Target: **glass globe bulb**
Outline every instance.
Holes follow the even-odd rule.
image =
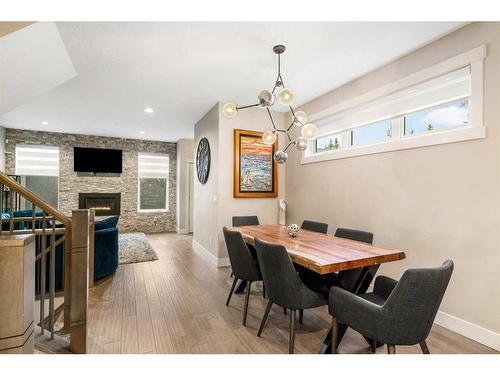
[[[306,140],[309,141],[315,140],[319,132],[319,130],[316,125],[312,123],[308,123],[302,127],[301,132],[302,137]]]
[[[275,152],[274,157],[274,161],[278,163],[278,164],[282,164],[286,162],[288,157],[287,153],[281,150],[279,150]]]
[[[295,119],[294,123],[299,126],[305,125],[306,124],[308,119],[308,115],[303,111],[299,111],[295,112]]]
[[[271,92],[267,90],[263,90],[259,93],[258,98],[259,104],[263,107],[268,107],[273,105],[275,101],[275,95]]]
[[[234,118],[237,114],[238,113],[237,106],[235,103],[230,102],[224,104],[222,110],[223,115],[227,118]]]
[[[291,105],[294,99],[294,95],[292,91],[289,89],[283,89],[280,93],[278,97],[279,102],[284,105]]]
[[[306,149],[308,146],[308,142],[305,138],[301,137],[298,137],[295,142],[295,147],[298,151],[302,151]]]
[[[275,143],[277,138],[276,134],[272,131],[270,130],[266,130],[263,134],[262,136],[262,140],[264,144],[269,145],[271,145]]]

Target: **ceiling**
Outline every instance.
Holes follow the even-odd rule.
[[[194,125],[216,102],[233,100],[241,105],[254,103],[258,92],[265,88],[271,88],[276,77],[276,58],[272,50],[273,45],[281,43],[287,45],[287,49],[282,59],[282,72],[286,85],[296,93],[296,104],[302,104],[434,40],[462,26],[461,22],[375,23],[371,22],[291,23],[220,23],[114,22],[56,22],[56,26],[77,75],[0,115],[0,123],[3,127],[170,141],[193,137]],[[40,22],[0,39],[0,48],[4,38],[15,38],[18,34],[35,48],[46,45],[40,39],[40,33],[32,31]],[[11,73],[3,71],[6,76],[17,76],[14,63]],[[143,111],[147,107],[154,108],[154,113],[148,114]],[[20,90],[25,90],[28,85],[25,81]],[[32,77],[34,87],[38,80]]]

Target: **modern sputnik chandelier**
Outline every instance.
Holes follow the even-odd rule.
[[[239,110],[259,106],[265,108],[269,116],[272,125],[272,129],[266,130],[262,136],[262,141],[266,144],[271,145],[275,143],[277,139],[277,133],[284,133],[287,139],[287,146],[282,150],[275,151],[274,160],[280,164],[285,163],[288,157],[287,151],[290,146],[294,145],[298,151],[302,151],[306,149],[309,141],[315,140],[318,134],[318,129],[316,125],[312,123],[308,123],[308,115],[303,111],[294,111],[292,106],[294,99],[294,93],[290,89],[285,87],[284,81],[281,75],[281,55],[286,49],[284,45],[275,45],[272,50],[278,55],[278,74],[274,85],[272,91],[264,90],[257,95],[258,103],[244,106],[239,106],[235,103],[231,102],[224,104],[222,109],[223,115],[227,118],[233,118],[237,115]],[[280,103],[288,107],[292,116],[292,121],[286,129],[278,129],[275,124],[270,109],[276,102],[276,91],[278,91],[277,98]],[[291,139],[290,131],[295,126],[301,128],[301,135],[294,140]]]

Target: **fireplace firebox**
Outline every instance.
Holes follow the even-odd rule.
[[[120,215],[121,193],[79,193],[79,209],[88,209],[92,208],[95,209],[95,216],[103,216]]]

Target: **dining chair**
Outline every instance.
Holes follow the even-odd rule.
[[[328,230],[328,224],[326,223],[319,222],[308,220],[304,220],[301,226],[301,229],[309,230],[312,231],[326,234]]]
[[[223,231],[230,262],[234,275],[234,279],[226,302],[226,306],[229,305],[230,300],[235,288],[238,279],[246,281],[246,291],[243,318],[243,326],[246,325],[247,314],[251,287],[252,282],[257,281],[263,281],[262,276],[257,258],[251,253],[240,232],[236,231],[232,231],[225,227],[224,226]]]
[[[420,344],[421,349],[424,354],[430,354],[429,350],[425,341],[429,333],[452,274],[454,266],[453,261],[447,259],[440,267],[432,268],[408,269],[404,273],[399,281],[383,276],[376,277],[373,292],[360,295],[356,295],[338,287],[331,288],[329,295],[329,311],[332,316],[332,353],[336,353],[338,324],[341,323],[353,329],[376,342],[386,344],[388,353],[392,355],[396,353],[395,345],[413,345]]]
[[[304,284],[294,267],[293,263],[286,250],[282,245],[268,243],[255,238],[255,245],[259,263],[269,299],[257,336],[261,336],[263,330],[271,308],[274,303],[280,306],[291,310],[290,317],[289,349],[289,353],[293,355],[294,349],[296,310],[310,309],[328,304],[328,294],[313,291]]]
[[[259,221],[258,216],[233,216],[232,219],[232,226],[235,227],[240,226],[255,225],[259,225]]]
[[[345,228],[337,228],[337,229],[334,236],[353,240],[367,243],[372,244],[374,235],[370,232],[360,230]]]

